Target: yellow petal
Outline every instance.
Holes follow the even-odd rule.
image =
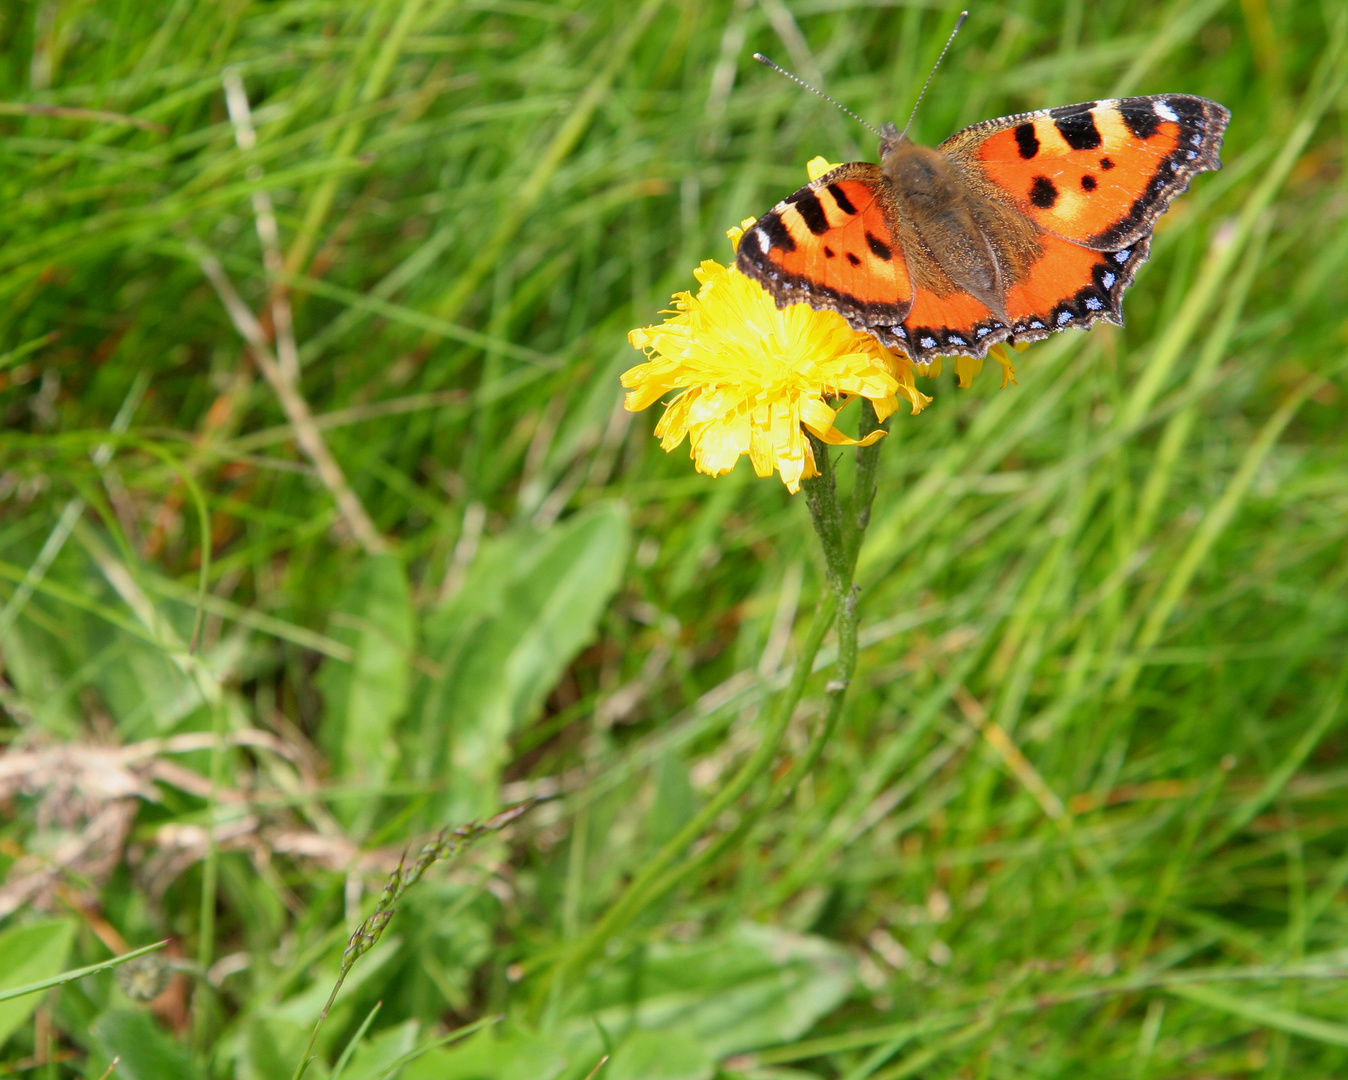
[[[809,180],[813,182],[839,166],[829,162],[821,156],[816,156],[808,161],[806,167]]]
[[[740,241],[747,229],[755,223],[756,219],[751,216],[742,220],[740,224],[727,230],[725,234],[730,241],[733,249],[737,252]]]
[[[1005,343],[998,343],[989,350],[989,355],[1002,367],[1002,377],[1001,388],[1005,388],[1009,384],[1016,384],[1015,367],[1010,355],[1007,350]],[[1011,346],[1022,352],[1028,347],[1028,343],[1018,342]]]
[[[983,365],[983,359],[964,355],[956,355],[955,360],[956,371],[959,388],[967,389],[971,384],[973,378],[981,372]]]

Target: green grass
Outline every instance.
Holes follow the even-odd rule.
[[[580,948],[631,882],[751,757],[805,640],[823,569],[803,502],[747,469],[713,481],[650,437],[655,416],[622,413],[618,374],[639,360],[624,334],[652,321],[702,257],[729,258],[723,231],[801,184],[807,158],[874,159],[865,130],[748,60],[764,50],[875,122],[904,118],[957,9],[812,0],[711,4],[290,0],[268,3],[7,4],[0,19],[0,707],[0,907],[0,994],[165,938],[170,989],[147,1005],[111,969],[0,1005],[0,1062],[23,1075],[159,1077],[292,1077],[356,930],[405,850],[529,795],[555,796],[410,887],[376,945],[349,968],[307,1076],[582,1080],[608,1052],[600,1079],[1338,1077],[1348,1072],[1348,770],[1348,402],[1344,153],[1348,23],[1340,4],[1304,0],[1140,0],[1126,5],[1018,0],[973,9],[914,126],[926,143],[985,117],[1119,93],[1198,92],[1232,109],[1222,173],[1202,175],[1164,218],[1119,328],[1064,333],[1018,356],[1018,386],[927,379],[928,411],[895,418],[860,566],[862,653],[838,731],[793,790],[760,776],[593,952]],[[787,728],[774,776],[790,775],[826,713],[831,637]],[[250,105],[256,145],[231,120],[224,86],[235,77]],[[274,335],[277,296],[289,296],[296,349]],[[280,246],[258,239],[273,212]]]

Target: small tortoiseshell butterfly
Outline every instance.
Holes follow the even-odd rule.
[[[1199,171],[1220,169],[1219,149],[1231,114],[1221,104],[1191,95],[1166,94],[1094,101],[984,121],[955,133],[934,149],[915,145],[891,123],[881,131],[880,166],[860,161],[841,165],[786,198],[745,232],[738,247],[738,268],[767,288],[781,308],[799,302],[839,312],[852,326],[921,362],[956,353],[982,358],[997,341],[1033,341],[1068,327],[1087,327],[1099,318],[1122,324],[1121,296],[1146,258],[1155,222]]]

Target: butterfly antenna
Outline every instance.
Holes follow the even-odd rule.
[[[968,15],[968,10],[961,12],[958,20],[928,76],[910,114],[908,121],[900,137],[901,140],[906,137],[908,129],[910,128],[919,106],[934,76],[951,44],[962,27]]]
[[[754,53],[753,58],[808,90],[831,104],[864,126],[877,136],[883,138],[883,133],[873,125],[868,122],[827,94],[790,72],[781,67],[761,53]]]

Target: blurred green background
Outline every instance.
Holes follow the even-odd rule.
[[[169,936],[167,988],[107,973],[0,1005],[0,1072],[56,1076],[181,1077],[289,1078],[336,976],[343,947],[403,852],[434,832],[534,795],[558,796],[409,890],[379,944],[355,965],[319,1038],[312,1077],[580,1080],[609,1052],[601,1080],[751,1078],[1330,1077],[1348,1074],[1348,768],[1344,768],[1348,561],[1346,9],[1338,0],[1013,0],[976,6],[917,117],[920,142],[994,115],[1123,93],[1198,92],[1232,109],[1223,169],[1175,203],[1125,304],[1128,326],[1062,334],[1018,356],[1019,386],[922,379],[935,405],[895,419],[860,568],[863,654],[840,731],[786,801],[757,785],[599,952],[575,945],[755,746],[764,702],[790,669],[822,576],[803,503],[747,468],[713,481],[650,437],[656,415],[623,413],[617,375],[640,360],[625,331],[653,321],[701,258],[730,258],[723,230],[800,186],[808,157],[875,160],[863,128],[749,60],[760,49],[876,122],[904,118],[956,15],[952,4],[818,0],[700,2],[8,0],[0,6],[0,735],[0,991]],[[799,756],[824,712],[824,669],[794,715],[779,773]],[[440,1046],[443,1035],[490,1017],[478,1034]]]

